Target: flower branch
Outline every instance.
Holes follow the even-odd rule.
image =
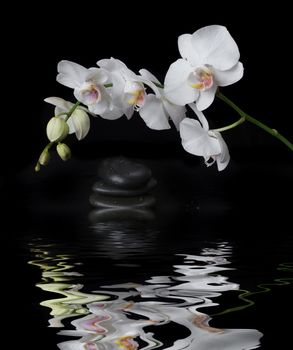
[[[75,104],[57,97],[51,97],[44,100],[55,106],[55,116],[48,122],[47,131],[49,142],[42,152],[35,168],[38,172],[42,165],[47,165],[50,159],[50,149],[56,144],[56,150],[63,161],[70,158],[71,153],[69,148],[63,141],[68,135],[74,133],[79,141],[87,135],[90,128],[90,119],[89,115],[110,120],[115,120],[125,115],[128,119],[132,118],[135,112],[141,117],[149,128],[156,130],[170,129],[173,123],[179,133],[183,148],[191,154],[203,157],[207,167],[216,162],[219,171],[226,168],[230,159],[228,147],[223,138],[221,132],[232,129],[247,121],[261,128],[284,143],[293,152],[293,144],[277,131],[245,113],[238,106],[219,91],[220,88],[233,84],[240,80],[243,75],[243,64],[239,61],[240,57],[238,46],[226,28],[219,25],[213,25],[202,28],[191,34],[184,34],[178,37],[178,46],[181,57],[171,64],[162,83],[148,70],[142,69],[137,74],[131,70],[120,60],[113,58],[99,60],[96,67],[86,68],[74,62],[64,60],[59,62],[57,68],[57,82],[74,90],[73,94],[77,101]],[[232,124],[214,129],[210,129],[208,121],[203,113],[213,102],[216,96],[240,114],[240,119]],[[192,118],[187,117],[187,109],[191,109],[194,113]]]
[[[265,131],[275,137],[282,142],[292,151],[293,151],[293,144],[286,138],[275,129],[269,127],[255,118],[252,117],[246,113],[241,109],[233,102],[228,98],[220,92],[217,92],[217,97],[223,101],[238,113],[243,121],[247,121],[257,126]]]

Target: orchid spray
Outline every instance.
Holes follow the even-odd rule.
[[[276,130],[271,128],[247,114],[221,92],[220,88],[233,84],[243,77],[243,64],[239,61],[240,55],[238,46],[225,27],[218,25],[211,25],[200,29],[192,34],[183,34],[178,39],[178,45],[181,58],[170,65],[163,84],[151,73],[145,69],[141,69],[137,75],[119,60],[114,58],[98,60],[97,67],[86,68],[76,63],[64,60],[59,62],[57,79],[59,83],[72,89],[77,102],[73,103],[58,97],[49,97],[44,100],[55,106],[55,114],[47,124],[47,136],[50,141],[43,150],[34,169],[38,171],[49,162],[51,149],[55,147],[60,158],[65,161],[71,157],[71,151],[64,141],[68,134],[74,133],[79,141],[87,135],[90,128],[90,115],[112,120],[118,119],[124,115],[129,119],[137,112],[149,128],[156,130],[170,129],[170,120],[179,132],[183,148],[191,154],[203,157],[207,167],[216,162],[219,171],[224,170],[228,165],[230,158],[229,151],[221,133],[227,130],[234,128],[247,121],[261,128],[284,143],[293,152],[293,144]],[[209,124],[202,111],[208,108],[214,100],[216,96],[239,114],[239,119],[232,124],[215,129],[210,129]],[[187,108],[194,112],[194,118],[186,117]]]

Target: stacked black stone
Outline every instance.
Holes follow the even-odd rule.
[[[144,165],[122,157],[117,157],[104,160],[99,168],[98,173],[100,180],[94,183],[93,188],[93,192],[90,198],[90,202],[94,207],[102,209],[143,209],[152,207],[155,203],[155,198],[147,193],[156,186],[156,180],[152,177],[152,173],[150,169]]]

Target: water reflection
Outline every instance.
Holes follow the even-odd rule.
[[[68,262],[73,258],[69,255],[63,254],[51,255],[47,249],[49,249],[53,246],[48,245],[46,246],[36,247],[31,249],[37,259],[38,260],[29,261],[29,264],[37,266],[42,270],[42,282],[35,285],[44,291],[56,293],[63,296],[60,298],[48,299],[39,304],[43,306],[51,309],[50,314],[52,318],[48,320],[51,327],[63,327],[62,320],[69,317],[74,317],[90,313],[86,305],[87,304],[96,301],[105,300],[109,296],[90,294],[78,291],[84,286],[81,284],[65,283],[70,281],[77,276],[83,276],[79,273],[74,271],[69,271],[75,267]]]
[[[78,279],[86,281],[86,276],[82,276],[75,271],[79,267],[70,263],[72,258],[68,255],[53,255],[49,246],[39,246],[32,249],[37,258],[29,263],[42,268],[42,282],[36,285],[44,290],[61,294],[63,298],[53,299],[42,302],[42,305],[51,308],[50,326],[61,327],[64,319],[70,317],[74,317],[71,323],[72,329],[64,329],[58,333],[64,336],[77,337],[77,339],[64,341],[58,344],[59,349],[64,350],[126,349],[132,350],[139,349],[213,349],[253,349],[259,347],[259,341],[262,335],[259,331],[251,329],[222,329],[213,327],[209,325],[211,319],[207,314],[200,312],[200,308],[217,305],[213,300],[227,291],[238,290],[239,286],[220,274],[220,272],[232,269],[228,266],[232,248],[225,242],[217,245],[214,249],[207,248],[202,250],[199,255],[188,255],[180,254],[181,263],[173,266],[174,270],[169,276],[152,276],[143,283],[124,283],[99,286],[99,290],[87,294],[81,291],[86,285],[71,282]],[[163,336],[168,333],[168,340]]]

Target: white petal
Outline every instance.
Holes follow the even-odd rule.
[[[75,131],[77,139],[80,140],[84,138],[88,133],[90,128],[90,119],[88,115],[83,110],[77,109],[76,109],[68,121],[71,120],[71,122]]]
[[[179,51],[182,57],[183,58],[190,62],[192,66],[197,67],[201,63],[199,54],[198,53],[192,44],[192,35],[190,34],[184,34],[178,37],[178,45]]]
[[[198,121],[190,118],[185,118],[180,124],[180,134],[182,141],[183,148],[188,152],[195,155],[202,156],[206,159],[221,152],[221,148],[219,143],[217,139],[209,136],[206,130],[203,129]]]
[[[185,118],[186,112],[186,108],[183,106],[178,106],[171,103],[165,99],[164,98],[163,103],[165,108],[167,112],[171,118],[177,130],[179,130],[179,125],[181,121]]]
[[[75,127],[73,123],[71,118],[70,117],[67,121],[67,123],[69,127],[69,134],[71,134],[75,133]],[[64,117],[62,117],[64,116],[61,116],[62,119],[65,119],[65,115]]]
[[[238,81],[242,78],[243,74],[243,65],[240,61],[235,66],[228,70],[224,71],[214,70],[214,76],[218,86],[227,86],[232,84]]]
[[[240,55],[238,47],[234,40],[231,36],[227,29],[223,26],[217,25],[211,25],[200,29],[193,34],[191,39],[193,47],[196,51],[200,57],[201,64],[207,64],[211,65],[215,68],[221,70],[226,70],[231,68],[236,65],[239,59]]]
[[[91,81],[97,84],[103,84],[107,83],[108,79],[108,74],[104,69],[94,68],[89,68],[88,71],[87,78],[86,76],[86,81]]]
[[[199,93],[197,89],[195,89],[189,84],[188,79],[189,75],[193,70],[193,69],[188,62],[182,59],[179,59],[170,66],[165,78],[165,84],[164,93],[167,99],[171,102],[177,105],[184,106],[185,104],[194,102],[197,98]]]
[[[206,118],[202,112],[198,110],[196,104],[192,103],[193,104],[189,104],[189,107],[194,111],[201,123],[204,130],[208,131],[209,130],[209,126],[208,122]]]
[[[72,108],[74,104],[61,98],[57,97],[47,97],[49,98],[45,98],[44,101],[55,106],[60,108],[62,110],[67,112]]]
[[[151,81],[155,83],[160,84],[159,80],[155,77],[152,73],[145,69],[140,69],[142,70],[139,70],[140,75],[145,79]]]
[[[214,82],[214,85],[209,89],[200,92],[200,95],[196,103],[196,105],[199,111],[205,110],[207,108],[211,105],[214,100],[217,89],[217,86]]]
[[[120,70],[127,69],[127,66],[121,61],[112,57],[109,59],[102,59],[97,62],[97,65],[101,67],[110,72],[112,72],[116,70]]]
[[[86,77],[88,73],[88,69],[76,63],[69,61],[63,60],[58,63],[57,69],[59,74],[57,76],[57,81],[62,84],[73,89],[79,87],[86,79]]]
[[[117,106],[118,108],[123,109],[124,105],[124,93],[125,81],[120,73],[121,72],[114,72],[110,73],[110,78],[113,84],[113,87],[108,89],[112,97],[113,103],[113,104]]]
[[[124,114],[126,115],[127,119],[131,119],[134,113],[134,111],[133,106],[128,106],[130,105],[126,106],[125,107],[123,110]]]
[[[104,113],[100,114],[101,117],[108,120],[115,120],[119,118],[124,114],[123,110],[120,109],[114,106],[115,107],[111,107],[113,108],[108,110]]]
[[[220,171],[224,170],[227,166],[230,160],[230,156],[228,147],[222,136],[219,132],[213,132],[211,131],[210,133],[214,134],[217,138],[219,142],[221,149],[221,153],[217,156],[216,157],[217,166],[219,171]]]
[[[168,121],[168,116],[165,111],[164,108],[162,101],[152,94],[150,94],[145,97],[145,101],[144,105],[140,109],[139,113],[142,118],[145,122],[148,127],[155,130],[160,130],[169,129],[170,125]]]
[[[161,85],[161,84],[157,78],[151,73],[147,70],[146,69],[142,69],[138,72],[141,74],[142,79],[141,81],[146,85],[150,87],[158,98],[161,98],[163,89],[156,86],[155,83]]]

